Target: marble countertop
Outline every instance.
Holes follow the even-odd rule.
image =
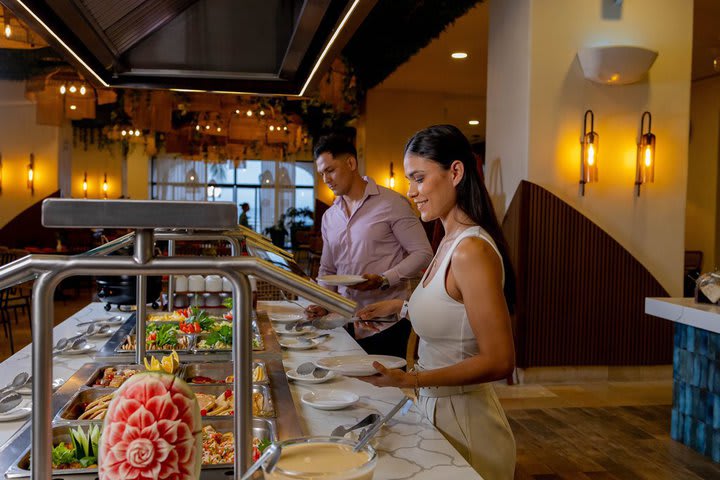
[[[720,333],[720,306],[711,304],[696,303],[693,298],[683,298],[655,297],[655,298],[645,298],[645,313],[651,315],[716,333]]]
[[[377,437],[378,462],[374,480],[426,479],[451,478],[455,480],[483,480],[445,439],[413,406],[406,416],[396,416],[380,432]],[[351,377],[340,376],[321,384],[308,385],[291,382],[290,387],[294,402],[303,430],[309,435],[328,435],[336,426],[354,424],[370,413],[386,414],[402,397],[402,392],[395,388],[379,388]],[[331,332],[331,337],[314,349],[308,350],[283,352],[283,362],[286,369],[293,368],[302,363],[331,355],[365,354],[344,329],[337,329]],[[341,410],[331,411],[317,410],[302,403],[299,398],[308,391],[339,389],[352,391],[361,398],[354,406]],[[107,318],[119,312],[105,312],[102,303],[92,303],[55,327],[53,332],[54,342],[63,337],[71,336],[78,331],[77,323],[98,318]],[[10,381],[20,371],[31,371],[31,354],[29,345],[0,364],[0,385]],[[53,378],[67,379],[86,363],[94,361],[94,354],[57,356],[54,361]],[[4,445],[28,419],[17,421],[0,423],[0,445]],[[258,310],[288,309],[290,304],[284,302],[260,302]],[[89,341],[99,349],[103,346],[107,338],[94,338]]]

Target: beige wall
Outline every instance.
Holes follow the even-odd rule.
[[[122,153],[120,143],[115,142],[100,149],[95,145],[88,145],[87,151],[82,144],[76,145],[72,151],[72,196],[76,198],[83,198],[82,188],[83,174],[87,170],[88,180],[88,198],[103,198],[102,186],[104,173],[107,172],[108,184],[108,198],[119,198],[122,194],[121,186],[122,176]],[[149,179],[150,161],[142,144],[130,144],[127,160],[128,196],[132,199],[149,199]]]
[[[719,145],[718,136],[720,132],[720,78],[716,77],[692,83],[691,95],[691,129],[689,151],[686,216],[685,245],[686,250],[699,250],[703,252],[703,270],[707,271],[716,267],[720,258],[720,238],[718,234],[718,179]]]
[[[507,204],[511,199],[522,177],[523,163],[527,163],[527,179],[549,190],[591,219],[618,241],[645,266],[672,295],[682,292],[683,261],[692,31],[692,2],[680,0],[636,0],[622,4],[622,17],[613,20],[601,18],[601,2],[569,0],[516,0],[491,3],[491,27],[498,18],[511,28],[525,23],[529,13],[529,39],[519,35],[515,40],[501,28],[490,30],[490,59],[515,51],[519,56],[529,47],[529,54],[525,59],[529,66],[529,90],[516,92],[509,88],[494,89],[490,83],[487,96],[499,106],[506,105],[504,128],[488,129],[489,160],[500,160]],[[658,51],[659,55],[646,81],[626,86],[603,86],[584,79],[576,55],[578,48],[608,44],[608,38],[616,45],[638,45]],[[643,188],[640,198],[634,196],[636,138],[641,114],[647,109],[653,114],[653,130],[657,137],[656,183]],[[578,195],[580,146],[583,112],[591,108],[595,113],[595,130],[601,135],[598,160],[600,183],[587,185],[585,197]],[[521,62],[517,58],[494,75],[511,83],[515,73],[510,64]],[[526,159],[518,146],[526,120],[528,133]],[[517,95],[528,95],[528,103],[511,101]],[[516,119],[521,136],[514,134],[512,117]],[[653,13],[651,22],[647,21],[649,10]],[[489,108],[489,124],[493,121]]]
[[[404,91],[375,88],[368,92],[366,103],[365,122],[365,162],[361,169],[365,174],[373,178],[379,185],[388,186],[390,161],[394,162],[395,182],[395,190],[403,194],[407,194],[408,184],[405,178],[402,165],[404,148],[407,141],[415,132],[430,125],[442,123],[459,123],[460,106],[467,108],[468,104],[474,105],[473,110],[481,112],[485,110],[485,97],[445,94],[432,92]],[[481,124],[476,127],[480,133],[486,128],[480,116]]]
[[[0,154],[2,154],[2,193],[0,193],[0,227],[4,226],[17,215],[46,196],[58,190],[58,159],[60,140],[60,128],[37,125],[35,121],[35,105],[24,98],[25,83],[21,82],[0,81]],[[34,153],[35,163],[34,196],[27,187],[27,169],[30,153]]]

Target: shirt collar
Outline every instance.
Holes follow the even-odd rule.
[[[376,183],[372,178],[367,176],[362,176],[363,180],[367,182],[363,198],[363,201],[368,197],[372,195],[376,195],[380,194],[379,188]],[[337,205],[341,203],[341,197],[335,197],[332,204]]]

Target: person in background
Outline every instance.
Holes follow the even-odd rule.
[[[485,480],[513,480],[516,450],[511,429],[490,382],[508,377],[514,367],[514,346],[509,311],[514,303],[515,293],[513,268],[509,260],[507,244],[497,220],[487,191],[481,180],[469,142],[455,126],[436,125],[416,133],[405,147],[404,168],[410,183],[408,195],[417,206],[424,222],[441,219],[445,234],[430,267],[407,303],[397,298],[366,306],[357,313],[360,318],[369,319],[397,313],[409,318],[419,338],[419,357],[415,371],[391,370],[375,361],[374,365],[379,375],[360,378],[377,386],[414,388],[418,394],[418,407]]]
[[[337,198],[323,216],[321,229],[323,244],[318,278],[330,274],[361,275],[368,280],[354,286],[338,287],[339,293],[357,302],[360,307],[381,299],[398,299],[402,302],[410,296],[409,280],[418,277],[428,265],[432,256],[430,244],[418,218],[405,197],[387,188],[378,186],[373,179],[361,176],[358,170],[357,152],[352,143],[343,136],[335,134],[320,138],[314,150],[317,171]],[[381,354],[405,357],[411,327],[407,320],[401,319],[393,323],[379,323],[372,329],[355,325],[354,335],[359,344],[370,354]],[[309,318],[326,314],[327,310],[312,304],[307,311]]]
[[[238,221],[239,225],[241,225],[250,228],[247,211],[248,212],[250,209],[250,205],[247,203],[242,203],[241,205],[241,209],[242,211],[239,217]]]

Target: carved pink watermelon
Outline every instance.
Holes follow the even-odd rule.
[[[100,480],[194,480],[199,478],[202,459],[202,427],[199,406],[193,393],[184,381],[172,375],[152,372],[134,375],[122,385],[111,402],[104,420],[102,436],[100,441],[98,463]]]

